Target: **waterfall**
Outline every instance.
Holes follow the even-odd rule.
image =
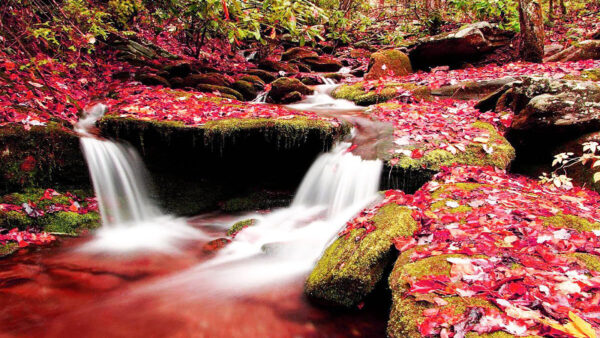
[[[269,92],[268,91],[264,91],[260,93],[259,93],[257,97],[253,100],[250,102],[257,103],[266,103],[266,100]]]
[[[308,96],[303,100],[297,103],[287,105],[288,108],[301,111],[311,111],[319,113],[330,114],[341,112],[360,111],[365,110],[365,107],[357,106],[354,102],[342,99],[336,99],[331,96],[331,93],[340,85],[335,83],[332,79],[322,77],[325,84],[314,86],[314,93]]]
[[[96,121],[104,115],[107,106],[99,104],[86,111],[85,116],[78,123],[75,129],[81,136],[81,147],[89,169],[101,216],[102,228],[97,231],[93,240],[85,244],[82,250],[101,252],[122,252],[144,250],[151,250],[169,252],[176,252],[178,241],[185,239],[201,238],[201,233],[187,225],[184,221],[161,213],[159,209],[149,197],[146,170],[140,157],[132,147],[109,140],[97,138],[90,132]]]
[[[219,295],[222,291],[228,294],[243,294],[257,289],[276,286],[286,281],[305,276],[312,268],[322,253],[348,221],[360,211],[378,198],[379,181],[382,165],[381,160],[365,160],[349,152],[350,143],[341,143],[328,153],[322,154],[314,163],[306,175],[290,207],[274,211],[267,215],[248,215],[244,217],[257,219],[256,225],[247,228],[238,233],[235,238],[212,259],[188,271],[161,282],[154,287],[183,288],[204,285],[200,292],[196,288],[194,295],[203,296]]]
[[[84,136],[80,141],[85,158],[88,164],[102,219],[103,225],[113,227],[131,223],[137,223],[152,219],[160,214],[152,202],[148,198],[149,194],[144,179],[146,175],[145,170],[141,164],[142,160],[132,148],[113,142]]]

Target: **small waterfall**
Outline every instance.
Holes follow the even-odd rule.
[[[333,240],[349,219],[378,198],[379,181],[382,165],[381,160],[364,160],[348,151],[351,143],[341,143],[328,153],[321,155],[314,163],[305,177],[291,206],[265,215],[247,215],[243,218],[257,218],[257,224],[238,233],[234,239],[211,260],[196,267],[191,270],[158,283],[155,287],[180,288],[192,287],[196,290],[195,295],[202,296],[220,295],[222,291],[229,295],[242,294],[266,287],[275,287],[283,282],[307,275],[329,243]],[[203,292],[199,293],[195,285],[204,285]]]
[[[85,116],[77,125],[75,130],[81,134],[80,141],[83,153],[87,163],[99,206],[102,222],[102,228],[97,231],[93,240],[85,245],[83,249],[90,251],[110,252],[115,251],[120,252],[142,250],[152,250],[173,252],[177,250],[175,245],[178,240],[200,238],[200,232],[190,227],[183,221],[161,213],[158,207],[150,200],[147,181],[147,173],[142,160],[134,149],[127,145],[95,137],[90,131],[96,121],[104,115],[107,106],[98,104],[87,111]]]
[[[149,194],[144,181],[145,174],[145,168],[141,166],[142,160],[132,148],[114,142],[88,137],[84,137],[80,140],[85,158],[88,164],[98,202],[102,220],[104,226],[114,227],[130,223],[137,223],[152,219],[160,214],[155,206],[148,198]]]
[[[329,78],[322,77],[325,84],[314,86],[314,92],[312,95],[308,95],[304,100],[294,104],[287,105],[288,108],[301,111],[309,111],[328,114],[341,112],[360,111],[365,110],[365,107],[357,106],[354,102],[342,99],[336,99],[331,96],[331,94],[339,85]]]
[[[264,91],[260,93],[259,93],[257,97],[253,100],[250,102],[257,103],[266,103],[266,100],[269,92],[268,91]]]

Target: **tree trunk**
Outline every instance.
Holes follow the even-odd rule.
[[[520,55],[523,60],[531,62],[542,62],[544,51],[544,35],[542,9],[538,1],[532,0],[519,0],[519,13],[521,36],[520,51]]]
[[[553,0],[549,0],[548,16],[548,20],[551,21],[553,21],[554,7],[554,2]]]

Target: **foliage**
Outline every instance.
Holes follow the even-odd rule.
[[[583,143],[583,152],[582,156],[574,156],[573,152],[560,153],[556,155],[551,166],[558,167],[549,175],[545,172],[540,178],[540,180],[545,183],[551,183],[558,187],[562,186],[570,189],[573,187],[572,178],[567,176],[566,171],[568,168],[576,165],[589,165],[594,172],[592,176],[594,183],[600,182],[600,147],[598,143],[593,141]]]
[[[514,0],[449,0],[449,4],[451,8],[449,11],[454,11],[465,17],[469,17],[479,21],[485,21],[499,23],[504,28],[519,31],[519,21],[517,8],[519,4]]]

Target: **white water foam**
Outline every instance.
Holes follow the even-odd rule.
[[[103,116],[107,107],[99,103],[86,112],[85,116],[75,128],[82,136],[80,140],[83,153],[88,165],[99,207],[103,226],[96,232],[94,238],[83,246],[81,250],[93,252],[121,253],[136,251],[157,251],[173,253],[178,251],[178,245],[183,240],[203,238],[201,232],[187,225],[185,220],[163,214],[150,198],[147,186],[147,173],[141,158],[132,147],[112,141],[98,138],[91,134],[90,130],[98,119]]]
[[[190,270],[155,284],[154,288],[177,290],[192,288],[195,296],[241,295],[254,290],[278,286],[283,282],[305,276],[312,268],[329,243],[333,240],[349,219],[378,198],[379,181],[382,165],[381,160],[364,160],[349,152],[350,143],[342,143],[330,152],[320,156],[306,175],[290,208],[277,210],[265,216],[259,215],[247,215],[258,220],[257,224],[240,231],[233,240],[212,259]],[[202,290],[195,289],[195,285],[202,285]]]
[[[320,113],[334,113],[338,112],[361,111],[367,109],[364,107],[358,106],[352,101],[341,99],[336,99],[331,96],[331,92],[339,86],[331,79],[327,78],[323,78],[325,84],[314,86],[314,93],[308,96],[303,100],[297,103],[285,106],[293,110],[306,111],[310,111]]]

